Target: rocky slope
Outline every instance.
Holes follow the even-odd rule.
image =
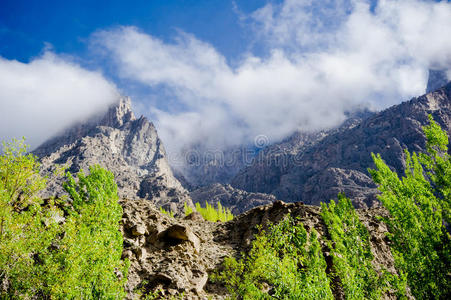
[[[250,164],[259,149],[249,146],[239,145],[241,146],[230,147],[223,149],[211,149],[199,146],[194,146],[185,150],[183,155],[183,165],[176,174],[177,179],[184,183],[184,186],[190,190],[216,183],[226,184],[242,169]]]
[[[63,192],[60,183],[62,178],[53,174],[60,166],[66,166],[71,173],[77,172],[81,169],[88,170],[89,165],[98,164],[114,173],[121,198],[133,199],[144,198],[159,206],[163,206],[174,211],[180,211],[184,203],[192,204],[187,192],[173,175],[167,160],[165,150],[153,124],[144,117],[136,118],[131,109],[131,102],[129,98],[121,98],[118,103],[111,106],[104,116],[97,116],[81,124],[76,125],[66,131],[62,134],[46,142],[33,152],[42,160],[42,173],[49,176],[49,182],[45,197]]]
[[[375,195],[377,191],[366,169],[373,166],[371,153],[380,153],[387,163],[400,174],[404,169],[404,156],[403,149],[407,148],[411,151],[420,151],[424,150],[425,140],[421,127],[427,124],[427,115],[432,114],[435,120],[439,122],[441,126],[449,132],[451,127],[451,82],[444,87],[436,91],[397,105],[375,114],[362,120],[358,120],[327,134],[314,136],[308,139],[299,138],[270,147],[260,154],[250,166],[241,171],[230,183],[233,187],[251,192],[271,193],[279,199],[291,202],[300,201],[315,205],[336,197],[337,193],[343,192],[354,201],[355,205],[359,207],[371,206],[377,203]]]
[[[270,204],[277,200],[274,195],[259,193],[252,193],[237,189],[228,184],[215,183],[207,186],[201,187],[190,192],[193,202],[200,203],[204,208],[206,202],[217,207],[218,201],[222,205],[230,209],[233,214],[236,215],[243,213],[255,207]]]
[[[330,270],[333,266],[325,240],[328,233],[325,225],[320,215],[320,208],[299,203],[285,203],[278,201],[273,204],[255,208],[226,223],[205,221],[196,213],[182,219],[171,218],[162,214],[148,201],[121,201],[124,208],[123,231],[125,238],[123,256],[128,258],[131,262],[127,289],[130,299],[136,298],[140,294],[145,294],[157,289],[162,290],[163,298],[168,298],[172,295],[184,293],[184,299],[224,299],[228,296],[226,290],[219,284],[211,282],[210,278],[213,271],[220,267],[225,256],[238,256],[241,252],[249,250],[255,235],[258,231],[257,226],[261,225],[265,227],[270,222],[279,222],[287,213],[299,218],[309,232],[314,227],[321,236],[322,249]],[[390,272],[395,273],[393,258],[386,237],[387,227],[375,217],[387,213],[381,209],[358,210],[359,217],[371,234],[371,249],[375,257],[373,262],[376,269],[384,268]],[[343,299],[343,295],[337,290],[333,290],[337,299]],[[387,293],[384,299],[396,299],[394,295]]]

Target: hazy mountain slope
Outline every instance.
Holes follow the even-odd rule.
[[[446,70],[429,70],[429,74],[427,86],[426,90],[426,94],[434,91],[446,85],[449,81],[447,77]]]
[[[449,132],[451,125],[451,83],[438,90],[387,109],[348,127],[343,128],[316,141],[307,145],[301,142],[298,147],[286,146],[282,143],[272,146],[254,161],[252,165],[241,171],[232,181],[232,186],[251,192],[264,192],[273,194],[279,199],[286,201],[302,201],[309,204],[316,204],[336,197],[338,192],[344,192],[351,197],[356,205],[364,207],[374,205],[376,190],[371,178],[367,174],[367,168],[373,166],[370,153],[380,153],[387,163],[401,174],[404,169],[404,156],[403,149],[407,148],[411,151],[422,151],[426,142],[421,127],[427,123],[427,115],[432,114],[442,127]],[[279,151],[269,151],[279,146]]]
[[[234,188],[228,184],[215,183],[210,185],[198,188],[190,192],[193,202],[199,203],[204,207],[206,202],[216,207],[219,201],[222,206],[229,208],[234,215],[238,215],[258,206],[270,204],[277,200],[274,195],[262,193],[252,193]]]
[[[111,106],[105,115],[101,117],[96,117],[82,124],[74,126],[61,135],[48,141],[36,149],[34,153],[40,157],[42,162],[42,172],[50,176],[47,195],[63,192],[59,185],[61,178],[50,174],[59,166],[66,165],[73,174],[81,169],[87,170],[90,165],[99,164],[114,173],[119,189],[119,197],[129,199],[144,198],[150,200],[157,205],[175,210],[180,209],[185,201],[191,203],[187,192],[173,175],[166,158],[166,153],[153,124],[144,117],[136,119],[131,109],[131,103],[129,98],[123,98],[115,105]]]

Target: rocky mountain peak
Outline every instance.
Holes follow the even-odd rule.
[[[131,100],[130,97],[121,97],[118,102],[115,103],[109,107],[107,113],[103,117],[99,123],[99,125],[107,126],[111,127],[116,128],[123,126],[127,122],[136,120],[135,116],[132,110]]]
[[[124,199],[134,200],[140,198],[146,199],[158,206],[162,206],[177,212],[182,210],[185,202],[189,205],[193,205],[187,192],[174,176],[167,160],[166,152],[153,124],[144,117],[136,119],[131,108],[131,101],[129,97],[122,97],[115,104],[110,106],[103,116],[97,116],[85,122],[77,124],[37,148],[33,153],[41,159],[42,167],[42,173],[49,176],[49,182],[45,197],[63,193],[60,183],[62,179],[53,175],[53,171],[59,166],[65,166],[70,173],[75,173],[82,169],[87,171],[91,165],[97,164],[113,172],[118,188],[118,195]]]

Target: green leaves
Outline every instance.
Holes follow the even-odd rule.
[[[112,174],[98,166],[91,167],[89,176],[80,171],[75,180],[69,173],[68,179],[64,186],[72,199],[47,199],[45,204],[37,195],[40,190],[45,187],[45,180],[39,176],[39,164],[34,156],[26,153],[26,147],[23,141],[14,141],[3,146],[3,153],[0,157],[0,287],[0,298],[19,298],[29,299],[33,297],[63,299],[121,299],[125,296],[124,287],[127,275],[128,263],[121,260],[123,238],[118,226],[122,216],[122,209],[118,203],[117,188]]]
[[[204,219],[208,221],[215,222],[217,221],[226,222],[233,219],[233,215],[228,208],[224,208],[219,201],[216,209],[211,205],[207,202],[206,203],[206,207],[204,208],[198,203],[195,204],[196,210],[197,211],[201,214]],[[185,210],[186,212],[186,207]]]
[[[54,232],[52,223],[46,228],[41,221],[46,215],[40,205],[42,201],[36,195],[45,185],[45,181],[39,174],[39,164],[34,156],[26,153],[26,147],[23,140],[13,140],[12,142],[3,144],[3,153],[0,157],[0,284],[6,285],[10,291],[14,291],[17,298],[25,298],[30,296],[40,289],[42,283],[39,279],[36,265],[37,253],[44,250],[50,245]],[[8,296],[6,291],[0,289],[0,297]]]
[[[40,199],[36,197],[36,194],[45,187],[45,180],[39,174],[39,168],[40,164],[37,161],[36,157],[31,154],[27,154],[27,148],[23,139],[19,140],[14,140],[9,143],[3,143],[3,153],[0,157],[0,188],[2,197],[1,200],[3,204],[8,205],[18,211],[22,210],[29,205],[33,205],[38,203]]]
[[[406,161],[406,169],[404,177],[400,179],[397,174],[388,167],[379,155],[372,155],[376,168],[369,171],[382,194],[378,197],[384,206],[390,212],[390,217],[383,219],[389,227],[392,244],[392,250],[397,268],[400,272],[404,272],[407,276],[408,283],[414,295],[419,299],[449,297],[451,293],[451,285],[450,278],[448,273],[451,265],[451,247],[450,238],[445,226],[450,220],[451,161],[447,151],[448,136],[446,132],[441,130],[438,124],[434,122],[430,116],[430,124],[423,129],[427,139],[427,154],[423,153],[419,155],[405,151]]]
[[[368,231],[365,226],[361,223],[350,200],[342,194],[338,194],[338,204],[332,200],[329,205],[322,203],[322,210],[321,214],[326,225],[331,239],[328,243],[332,256],[335,273],[334,275],[339,277],[345,294],[346,299],[380,299],[384,291],[389,288],[393,288],[398,284],[395,282],[389,287],[383,278],[377,274],[372,264],[373,258],[370,245],[370,236]]]
[[[318,233],[313,229],[309,235],[303,225],[288,215],[278,224],[270,226],[268,232],[260,231],[252,245],[250,253],[239,260],[232,258],[226,258],[223,265],[224,270],[214,276],[214,280],[223,282],[233,298],[254,299],[333,299],[329,284],[329,280],[326,274],[326,265],[318,239]]]
[[[58,276],[52,276],[52,270],[49,270],[49,276],[52,280],[48,283],[52,288],[51,294],[60,297],[92,299],[103,298],[121,298],[125,296],[123,287],[125,283],[128,266],[121,258],[122,250],[122,235],[119,230],[119,225],[122,215],[122,207],[118,204],[117,187],[112,173],[97,166],[91,166],[89,175],[85,175],[83,171],[79,172],[77,176],[78,182],[68,173],[68,181],[63,185],[73,200],[72,206],[69,212],[69,216],[64,226],[64,236],[59,242],[60,251],[51,254],[51,258],[57,265],[52,268],[60,270]]]

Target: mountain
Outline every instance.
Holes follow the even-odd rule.
[[[446,70],[429,70],[429,74],[427,86],[426,93],[429,93],[434,91],[446,85],[449,81],[446,72]]]
[[[87,170],[91,164],[98,164],[114,173],[118,188],[120,198],[131,200],[141,198],[149,200],[158,206],[162,206],[173,211],[181,211],[185,202],[192,206],[188,193],[174,176],[168,163],[165,150],[153,124],[144,117],[136,118],[131,109],[131,100],[127,97],[123,97],[115,104],[111,106],[103,116],[95,116],[84,122],[73,126],[57,136],[49,140],[32,152],[40,158],[42,165],[42,173],[49,176],[49,181],[45,196],[49,196],[62,193],[61,185],[62,177],[52,174],[62,166],[66,166],[71,173],[75,173],[82,169]]]
[[[226,184],[242,169],[250,164],[253,158],[259,150],[254,147],[239,145],[232,147],[228,147],[224,149],[212,149],[196,145],[183,150],[184,166],[178,170],[175,175],[189,190],[217,183]]]
[[[193,202],[199,203],[204,207],[206,202],[216,207],[219,201],[222,206],[229,208],[234,215],[238,215],[258,206],[270,204],[277,200],[274,195],[261,193],[253,193],[234,188],[228,184],[215,183],[207,186],[200,187],[190,192]]]
[[[350,121],[334,131],[308,135],[298,133],[283,142],[269,147],[254,159],[253,163],[232,179],[231,186],[250,192],[271,193],[281,200],[291,202],[302,201],[307,204],[317,204],[335,198],[339,192],[343,192],[352,199],[356,207],[367,207],[377,204],[376,196],[377,190],[366,169],[373,167],[371,153],[380,153],[389,166],[402,175],[404,168],[404,149],[420,152],[425,148],[425,138],[421,129],[428,121],[428,113],[445,129],[450,133],[451,123],[451,82],[442,88],[359,120]]]

